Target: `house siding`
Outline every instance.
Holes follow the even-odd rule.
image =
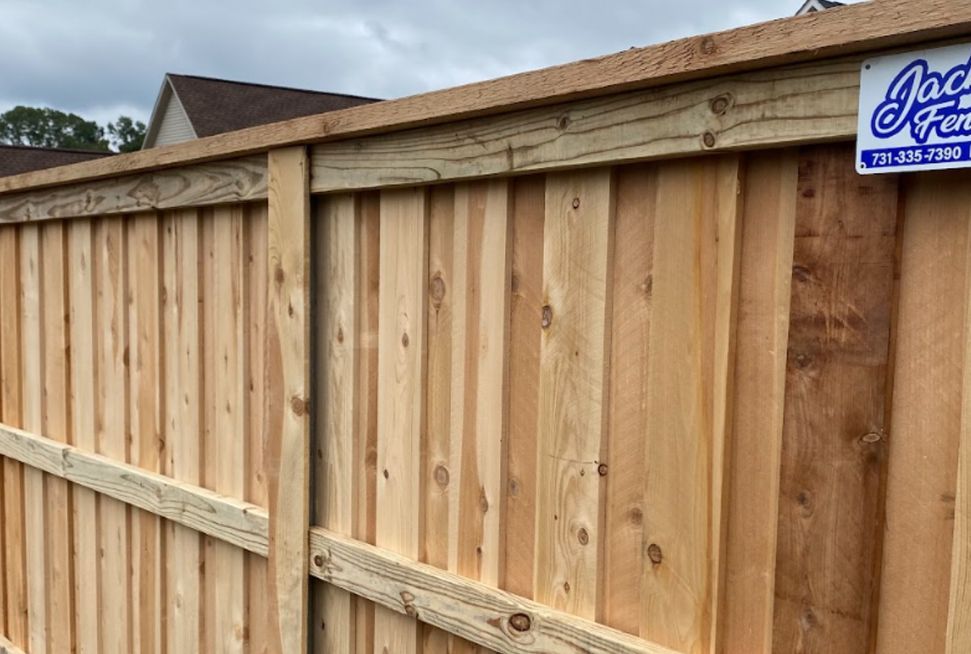
[[[169,97],[165,109],[153,146],[160,146],[173,144],[191,140],[196,138],[194,130],[178,97],[173,92]]]

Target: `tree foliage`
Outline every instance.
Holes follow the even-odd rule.
[[[140,121],[133,121],[130,117],[120,116],[115,122],[103,127],[96,122],[87,120],[73,113],[66,113],[52,108],[19,106],[0,114],[0,143],[38,147],[61,148],[100,151],[110,151],[112,145],[118,152],[128,152],[140,149],[145,136],[146,126]]]

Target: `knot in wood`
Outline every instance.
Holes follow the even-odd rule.
[[[715,147],[717,141],[716,137],[714,133],[710,131],[706,131],[703,135],[702,140],[703,143],[706,148],[711,148]]]
[[[653,564],[658,565],[662,562],[663,558],[662,551],[659,545],[653,543],[649,545],[647,552],[649,558]]]
[[[597,470],[599,475],[602,477],[606,476],[608,472],[608,467],[606,464],[602,463],[598,465],[598,469]]]
[[[733,97],[730,93],[726,93],[713,98],[710,103],[710,108],[713,114],[718,115],[724,115],[733,104]]]
[[[437,484],[444,490],[449,484],[450,476],[448,469],[444,465],[440,464],[436,466],[434,473],[434,478]]]
[[[509,617],[509,624],[512,630],[522,633],[531,630],[531,620],[530,616],[524,613],[516,613]]]
[[[296,416],[303,416],[307,411],[309,403],[307,400],[298,396],[293,396],[291,399],[291,409]]]
[[[446,293],[446,285],[440,273],[436,272],[429,283],[429,291],[433,304],[436,309],[440,307]]]
[[[313,561],[314,565],[318,568],[322,568],[324,565],[324,557],[320,554],[314,554]]]
[[[553,311],[550,305],[545,305],[542,309],[542,313],[541,324],[543,329],[546,329],[550,327],[552,322],[553,316]]]
[[[883,438],[883,434],[878,431],[872,431],[865,434],[861,437],[861,441],[867,444],[872,444],[880,442]]]
[[[403,607],[406,614],[411,617],[417,617],[418,613],[417,609],[414,605],[415,596],[408,591],[401,591],[400,596],[403,603]]]
[[[580,205],[580,201],[579,197],[575,197],[572,202],[572,206],[574,210],[579,209]]]
[[[409,346],[410,340],[407,333],[403,333],[402,336],[401,340],[402,346],[406,348]]]
[[[563,131],[567,129],[571,123],[570,119],[567,115],[563,115],[558,118],[556,122],[556,128],[561,131]]]
[[[586,529],[581,527],[577,533],[577,537],[578,541],[581,545],[586,546],[589,542],[589,535]]]
[[[717,46],[715,41],[711,36],[707,36],[702,39],[699,48],[702,53],[706,55],[710,55],[714,54],[717,50]]]

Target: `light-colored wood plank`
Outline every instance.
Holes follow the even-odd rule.
[[[14,645],[11,641],[4,637],[0,635],[0,654],[26,654],[24,650]]]
[[[458,493],[450,454],[451,440],[453,328],[454,315],[453,298],[457,291],[453,262],[454,255],[455,185],[441,185],[429,188],[428,251],[428,294],[426,328],[426,380],[425,397],[426,425],[422,450],[421,492],[422,510],[422,543],[420,560],[443,569],[450,569],[450,528],[452,495]],[[424,623],[421,627],[422,648],[424,652],[449,651],[449,634]]]
[[[601,570],[603,477],[598,473],[605,445],[607,384],[609,288],[612,225],[615,200],[612,173],[608,168],[586,172],[566,173],[547,176],[545,211],[542,325],[544,329],[540,358],[537,446],[537,479],[534,596],[540,602],[591,620],[598,616],[602,587]]]
[[[616,654],[674,654],[671,650],[515,595],[414,560],[313,526],[310,531],[312,561],[309,572],[316,577],[363,596],[379,604],[383,611],[412,621],[411,616],[496,651],[511,654],[535,653]]]
[[[94,362],[94,289],[92,248],[93,244],[92,221],[79,219],[68,224],[68,266],[70,306],[71,378],[70,383],[73,437],[73,442],[80,450],[96,452],[95,401],[96,369]],[[99,564],[96,493],[76,484],[74,488],[74,545],[75,597],[85,599],[75,602],[76,647],[78,654],[96,654],[99,650],[100,635],[98,568]],[[7,424],[17,424],[5,417]]]
[[[361,295],[357,323],[360,330],[359,343],[358,407],[356,416],[355,465],[355,538],[374,545],[376,538],[376,523],[378,399],[377,387],[378,371],[378,351],[380,244],[380,195],[376,193],[363,193],[361,197],[359,229],[359,286]],[[357,654],[372,654],[374,649],[374,624],[375,604],[363,598],[356,597],[356,636]]]
[[[163,339],[165,343],[165,470],[167,475],[185,483],[199,485],[201,481],[202,400],[200,310],[200,230],[196,210],[167,213],[163,220]],[[202,561],[199,534],[173,521],[165,524],[167,556],[165,588],[166,646],[169,651],[197,651],[200,646],[201,581],[200,570]]]
[[[119,461],[111,457],[84,451],[31,432],[0,424],[0,454],[26,464],[31,468],[90,489],[122,506],[131,506],[164,518],[190,529],[213,537],[234,547],[265,557],[267,553],[267,511],[261,507]]]
[[[42,293],[41,308],[43,387],[43,410],[42,432],[59,441],[69,443],[72,439],[68,390],[69,346],[66,265],[66,243],[63,223],[54,223],[40,226],[40,269]],[[74,623],[72,554],[71,547],[72,521],[71,517],[72,495],[66,481],[48,476],[45,480],[45,527],[47,555],[48,641],[51,652],[71,651],[74,646]]]
[[[545,217],[545,176],[530,176],[514,179],[513,202],[513,216],[511,222],[511,285],[509,353],[509,428],[508,433],[506,487],[504,495],[505,537],[503,546],[505,553],[503,588],[525,598],[533,598],[535,551],[537,441],[539,402],[540,353],[542,338],[543,276],[543,233]]]
[[[893,391],[890,424],[890,447],[886,487],[886,508],[876,651],[880,654],[900,654],[917,651],[945,652],[955,514],[955,497],[962,413],[962,386],[965,347],[964,324],[969,270],[968,250],[971,219],[971,198],[964,173],[942,173],[903,180],[903,218]]]
[[[950,593],[946,639],[946,654],[956,654],[971,650],[971,502],[968,495],[971,490],[971,395],[971,302],[967,300],[971,287],[966,279],[965,302],[963,379],[960,441],[958,447],[957,478],[956,482],[954,535],[951,556]],[[971,248],[965,253],[966,261],[971,262]],[[967,243],[971,247],[971,238]]]
[[[720,608],[719,652],[771,652],[774,599],[779,480],[796,205],[798,161],[795,151],[781,151],[747,158],[742,200],[745,208],[741,220],[741,244],[734,400],[734,422],[725,489],[728,499],[725,568],[727,572]]]
[[[423,388],[424,370],[428,203],[424,189],[381,192],[380,283],[378,353],[378,415],[376,525],[376,544],[416,561],[420,555],[420,492],[421,438],[424,426]],[[411,618],[379,607],[375,616],[374,652],[416,653],[418,646],[417,623]]]
[[[321,201],[315,221],[315,304],[317,308],[315,377],[317,381],[315,403],[315,500],[314,523],[347,536],[352,536],[354,527],[355,421],[357,413],[358,374],[359,261],[358,200],[353,194],[331,196]],[[352,651],[356,649],[356,604],[350,594],[333,586],[315,584],[313,645],[316,652]]]
[[[196,165],[178,169],[153,171],[137,176],[127,176],[84,184],[63,186],[53,190],[0,197],[0,222],[26,222],[68,218],[104,216],[150,210],[231,203],[266,198],[266,158],[257,155],[240,159]]]
[[[732,369],[732,335],[735,298],[738,234],[739,169],[736,157],[669,163],[659,167],[651,290],[652,312],[649,332],[644,463],[644,535],[642,568],[641,636],[684,652],[704,652],[710,647],[720,571],[723,452],[730,428],[727,407]]]
[[[426,129],[317,145],[313,149],[311,189],[318,192],[404,185],[669,157],[711,151],[775,146],[851,137],[856,131],[860,62],[854,59],[759,72],[600,98]]]
[[[635,89],[653,87],[704,77],[912,44],[971,33],[971,7],[951,0],[925,0],[915,12],[911,0],[883,0],[879,3],[861,3],[842,8],[639,48],[631,48],[620,53],[460,87],[247,129],[169,146],[0,179],[0,192],[138,172],[192,162],[236,156],[298,143],[343,139],[367,133],[398,130]]]
[[[269,273],[265,375],[267,411],[265,426],[269,442],[268,469],[270,525],[269,582],[271,606],[271,650],[286,652],[307,650],[307,548],[306,529],[309,522],[309,331],[310,251],[308,171],[307,152],[302,147],[271,151],[268,156],[269,183],[267,248]]]
[[[129,219],[127,232],[130,269],[127,279],[127,295],[130,300],[128,316],[130,358],[129,371],[129,419],[131,427],[131,462],[142,469],[160,473],[160,453],[162,442],[162,404],[164,389],[162,376],[163,352],[160,337],[160,292],[162,281],[160,254],[160,214],[142,213]],[[161,556],[161,526],[158,517],[149,513],[137,511],[131,515],[132,588],[133,646],[136,651],[148,654],[162,651],[161,579],[164,572]]]
[[[248,445],[245,441],[246,396],[243,377],[246,345],[243,264],[243,207],[236,205],[218,207],[204,219],[204,335],[203,339],[206,409],[203,480],[206,487],[227,496],[242,499],[246,493],[245,456]],[[205,539],[205,571],[204,582],[205,628],[204,649],[227,653],[243,651],[245,622],[245,581],[243,551],[211,537]]]
[[[264,368],[264,351],[266,331],[266,307],[268,276],[267,255],[267,207],[264,202],[248,206],[244,227],[247,231],[246,247],[247,319],[248,352],[246,376],[248,393],[246,431],[249,450],[247,460],[247,501],[265,508],[268,504],[268,493],[266,473],[266,433],[262,426],[265,407]],[[261,654],[269,651],[269,602],[267,588],[267,560],[263,557],[248,552],[246,556],[247,578],[247,630],[249,651]]]
[[[127,347],[126,300],[125,296],[127,268],[125,226],[122,217],[96,221],[94,229],[95,251],[95,363],[98,371],[96,389],[96,408],[97,452],[120,462],[127,462],[129,454],[127,426],[127,372],[125,361]],[[122,503],[105,497],[99,499],[99,568],[101,595],[100,613],[102,617],[101,650],[107,654],[123,654],[131,651],[132,609],[130,599],[129,509]]]
[[[897,185],[894,176],[858,177],[850,168],[855,154],[851,144],[804,149],[800,156],[782,449],[775,596],[774,641],[776,650],[856,654],[870,647],[879,553],[882,467],[886,456],[886,422],[897,219]]]
[[[635,635],[639,634],[641,615],[641,577],[633,572],[642,567],[643,528],[645,508],[643,500],[644,438],[648,423],[646,411],[648,351],[652,302],[653,236],[656,206],[657,169],[648,165],[620,169],[617,173],[617,189],[614,261],[611,280],[613,299],[610,323],[610,367],[609,424],[607,453],[601,473],[605,475],[605,529],[608,536],[604,544],[604,596],[603,621],[608,625]]]
[[[0,260],[15,263],[0,267],[0,412],[0,419],[12,424],[21,424],[22,412],[22,379],[20,341],[20,302],[19,229],[8,228],[0,230]],[[3,526],[5,547],[0,558],[4,568],[6,595],[6,635],[15,643],[26,646],[28,639],[28,604],[25,561],[24,474],[22,465],[14,460],[5,458],[2,463],[4,471]]]
[[[26,428],[38,431],[43,430],[42,359],[41,296],[42,292],[40,274],[40,240],[38,226],[25,226],[20,233],[20,300],[21,318],[20,331],[22,395],[22,423]],[[28,468],[24,472],[24,502],[26,573],[29,630],[27,644],[31,653],[43,654],[47,653],[48,605],[45,578],[46,569],[44,479],[40,471]]]

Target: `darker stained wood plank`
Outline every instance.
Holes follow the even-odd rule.
[[[858,653],[867,651],[875,605],[887,443],[886,401],[891,378],[889,367],[898,207],[896,177],[888,176],[859,177],[854,170],[852,145],[806,148],[800,155],[782,453],[774,626],[776,652]]]

